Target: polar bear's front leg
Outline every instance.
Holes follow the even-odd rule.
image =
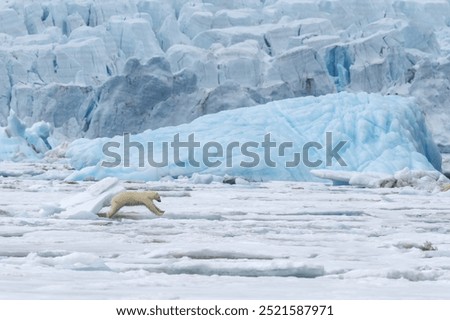
[[[153,205],[160,214],[158,215],[162,215],[166,212],[163,210],[162,210],[154,204]]]
[[[163,215],[165,211],[162,210],[157,207],[152,201],[153,200],[145,200],[143,203],[150,211],[159,216],[161,216]]]

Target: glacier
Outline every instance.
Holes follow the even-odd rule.
[[[251,181],[288,180],[313,181],[317,180],[310,170],[325,168],[329,170],[388,173],[392,174],[405,168],[424,171],[441,171],[441,155],[427,127],[423,114],[413,99],[375,94],[342,92],[319,97],[305,97],[273,102],[258,106],[225,111],[201,117],[188,124],[161,128],[129,136],[117,136],[113,138],[77,139],[69,145],[66,154],[71,164],[77,171],[70,175],[66,180],[100,180],[107,177],[116,177],[124,180],[155,181],[168,177],[191,176],[195,174],[202,174],[239,176]],[[327,159],[327,153],[332,148],[338,150],[341,159]],[[185,147],[175,150],[174,141],[181,141]],[[264,142],[269,141],[273,145],[268,154]],[[304,159],[292,165],[296,154]],[[197,144],[190,149],[186,143],[191,140]],[[327,141],[326,131],[331,134],[332,141]],[[164,155],[167,155],[167,163],[163,164]],[[114,165],[112,157],[120,160]],[[314,147],[303,151],[308,144]]]
[[[71,140],[78,138],[112,137],[125,131],[132,133],[190,122],[198,117],[223,110],[254,106],[268,102],[304,96],[318,96],[342,91],[380,93],[384,95],[414,96],[422,108],[435,141],[443,152],[450,150],[450,134],[448,104],[450,81],[448,72],[450,45],[450,4],[442,0],[385,0],[381,1],[285,0],[248,1],[156,0],[51,0],[40,2],[29,0],[12,0],[0,3],[0,125],[5,126],[11,109],[29,127],[40,121],[50,122],[56,134]],[[150,92],[161,91],[160,95]]]

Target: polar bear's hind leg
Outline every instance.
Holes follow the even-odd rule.
[[[107,213],[107,217],[110,218],[112,218],[123,206],[123,204],[119,204],[118,202],[113,199],[111,203],[111,207],[109,212]]]

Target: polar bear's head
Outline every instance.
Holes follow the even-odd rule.
[[[155,201],[161,202],[161,199],[159,193],[157,192],[151,191],[147,191],[149,192],[145,192],[147,193],[147,197],[152,200],[157,200]]]

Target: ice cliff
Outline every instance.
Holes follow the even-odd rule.
[[[438,0],[337,1],[333,0],[254,0],[247,1],[185,0],[48,0],[44,1],[10,0],[0,2],[0,125],[6,126],[11,109],[28,127],[39,121],[50,122],[55,128],[55,132],[70,138],[112,136],[125,132],[137,133],[145,130],[189,122],[200,116],[224,110],[253,106],[271,101],[306,96],[316,96],[343,91],[368,92],[416,97],[425,114],[435,140],[444,151],[450,149],[450,121],[448,109],[450,93],[449,63],[450,43],[450,6],[448,1]]]

